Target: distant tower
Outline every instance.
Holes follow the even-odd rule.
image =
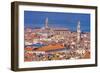
[[[45,22],[45,27],[44,25],[45,31],[46,35],[47,33],[47,38],[51,36],[52,34],[53,36],[53,29],[48,26],[48,17],[46,17]]]
[[[48,28],[48,16],[45,21],[45,28]]]
[[[48,38],[50,31],[48,25],[48,17],[46,17],[45,22],[44,28],[45,30],[46,38]]]
[[[80,45],[81,34],[80,25],[80,21],[78,21],[77,28],[77,49],[79,49]]]

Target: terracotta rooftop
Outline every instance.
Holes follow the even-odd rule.
[[[41,47],[35,50],[38,51],[50,51],[55,50],[64,49],[64,46],[61,44],[53,44],[55,45],[50,45]]]

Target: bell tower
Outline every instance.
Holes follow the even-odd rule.
[[[80,47],[80,43],[81,35],[80,25],[80,21],[78,21],[77,28],[77,49],[81,48]]]
[[[48,17],[46,17],[45,24],[45,29],[49,28],[48,27]]]

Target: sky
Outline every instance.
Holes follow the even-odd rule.
[[[76,13],[70,13],[56,12],[47,12],[33,11],[24,11],[24,27],[33,27],[31,28],[40,27],[40,28],[43,27],[45,25],[45,21],[48,16],[48,23],[49,27],[55,27],[62,28],[60,27],[64,28],[67,28],[72,31],[76,31],[78,21],[80,21],[81,31],[84,32],[90,32],[90,14]]]

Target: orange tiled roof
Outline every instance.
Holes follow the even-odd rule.
[[[28,51],[32,51],[32,48],[24,48]]]
[[[55,45],[50,45],[41,47],[36,50],[37,51],[48,51],[60,49],[63,49],[65,47],[61,44],[53,44]]]

